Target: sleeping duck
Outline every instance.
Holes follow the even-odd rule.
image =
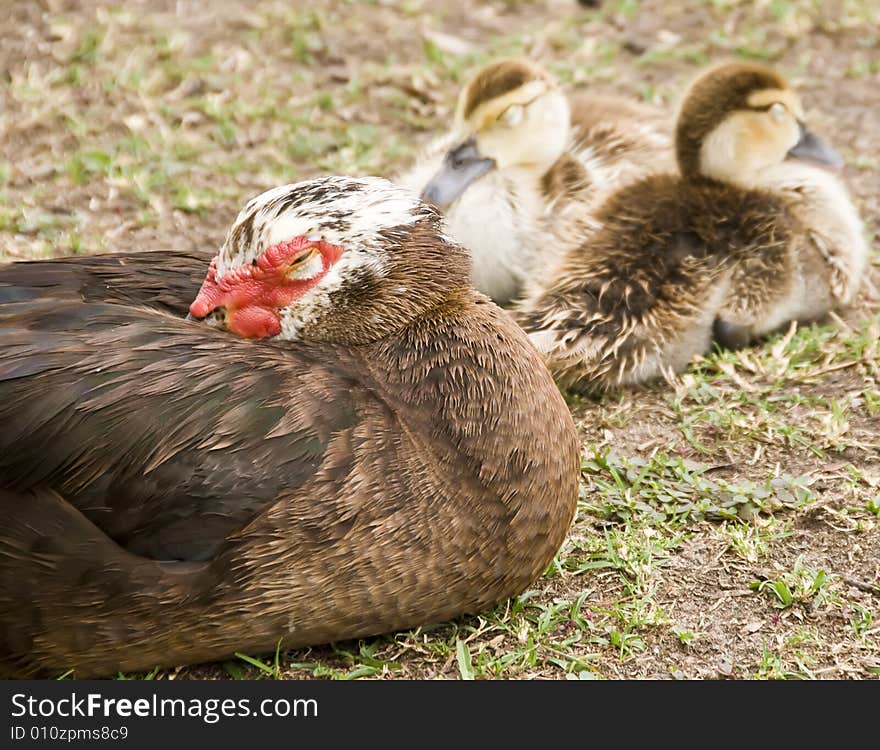
[[[842,182],[819,164],[838,166],[842,161],[833,149],[806,129],[801,101],[777,72],[758,65],[728,63],[707,71],[693,83],[682,102],[675,132],[678,173],[650,175],[615,192],[585,223],[583,245],[569,249],[553,272],[554,281],[522,302],[516,314],[562,386],[580,392],[642,382],[683,370],[693,356],[706,352],[713,339],[726,348],[747,345],[793,321],[819,320],[834,307],[852,302],[865,269],[868,251],[861,222]]]
[[[323,178],[273,189],[246,204],[206,274],[204,259],[150,253],[15,264],[0,268],[0,675],[54,675],[71,668],[81,677],[222,659],[241,649],[251,653],[382,633],[480,610],[524,590],[544,570],[563,539],[576,507],[579,468],[577,439],[571,417],[540,357],[508,315],[470,289],[468,253],[440,236],[440,214],[383,179]]]
[[[670,139],[665,133],[660,115],[651,109],[616,97],[581,93],[568,99],[547,71],[526,60],[506,59],[487,64],[469,81],[460,94],[452,131],[429,146],[422,160],[396,181],[416,190],[445,213],[450,234],[473,253],[474,286],[504,306],[519,295],[547,265],[548,248],[579,243],[579,237],[567,235],[571,217],[582,217],[598,194],[669,161]]]

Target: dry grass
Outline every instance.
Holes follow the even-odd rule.
[[[847,158],[846,176],[875,238],[880,216],[877,182],[880,145],[880,7],[875,2],[799,0],[676,2],[607,0],[599,11],[582,10],[575,2],[316,2],[306,11],[289,2],[85,2],[45,0],[11,5],[0,22],[0,62],[5,73],[0,118],[0,258],[10,259],[126,249],[216,247],[242,202],[267,187],[324,172],[389,174],[406,164],[425,140],[446,124],[462,76],[495,54],[524,53],[547,64],[567,85],[621,92],[671,108],[682,86],[704,62],[733,55],[768,60],[788,74],[804,94],[815,129],[829,134]],[[416,632],[229,663],[157,673],[156,677],[644,677],[866,678],[880,674],[880,468],[877,263],[859,304],[830,325],[793,331],[751,351],[713,355],[695,364],[675,387],[624,391],[603,401],[572,403],[584,443],[583,502],[567,543],[534,590],[492,612]]]

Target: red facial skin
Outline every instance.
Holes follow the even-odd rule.
[[[252,265],[245,265],[228,272],[218,279],[216,273],[217,257],[212,261],[206,278],[195,300],[190,307],[190,314],[199,320],[220,306],[226,308],[226,329],[244,338],[263,338],[275,336],[282,332],[278,310],[291,304],[319,282],[342,255],[343,248],[323,241],[312,241],[303,236],[298,236],[289,241],[275,244],[262,253]],[[307,279],[289,279],[288,274],[297,267],[296,262],[314,249],[320,253],[324,268],[316,275]]]

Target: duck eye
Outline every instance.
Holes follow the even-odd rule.
[[[522,122],[524,115],[524,106],[515,104],[510,106],[502,113],[498,119],[507,127],[515,127]]]
[[[291,263],[292,266],[299,265],[311,258],[317,251],[315,247],[310,247],[310,248],[292,260]]]
[[[781,102],[775,102],[769,107],[769,111],[774,117],[779,118],[787,113],[787,107]]]
[[[292,260],[289,264],[287,272],[287,276],[294,279],[300,278],[300,274],[302,273],[302,266],[314,257],[318,252],[318,248],[313,246]]]

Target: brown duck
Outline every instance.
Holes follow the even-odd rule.
[[[669,157],[671,145],[664,119],[657,111],[622,98],[579,91],[567,96],[548,72],[531,61],[512,58],[493,61],[479,69],[461,91],[451,131],[428,146],[423,157],[397,181],[420,192],[425,199],[444,210],[450,234],[473,253],[473,285],[500,304],[508,304],[537,281],[558,249],[581,244],[579,228],[571,235],[571,217],[583,217],[600,195],[651,170],[661,169]]]
[[[617,191],[585,223],[583,245],[568,251],[550,275],[553,280],[522,303],[517,315],[562,386],[577,391],[596,391],[612,386],[638,383],[683,370],[694,356],[706,352],[713,339],[727,348],[747,345],[793,321],[810,322],[854,298],[866,264],[867,250],[861,222],[843,184],[834,175],[814,163],[840,164],[839,155],[805,128],[801,103],[783,77],[763,66],[729,63],[709,70],[695,81],[683,101],[676,128],[676,154],[680,173],[649,176]]]
[[[50,676],[72,668],[78,678],[213,660],[241,651],[256,652],[377,634],[479,611],[523,590],[544,570],[564,538],[577,501],[578,447],[572,420],[540,357],[508,317],[468,286],[469,256],[439,235],[439,214],[382,179],[325,178],[271,190],[246,205],[205,279],[205,259],[159,253],[14,264],[0,269],[0,666],[4,676]],[[181,319],[191,301],[190,314],[216,327]]]

